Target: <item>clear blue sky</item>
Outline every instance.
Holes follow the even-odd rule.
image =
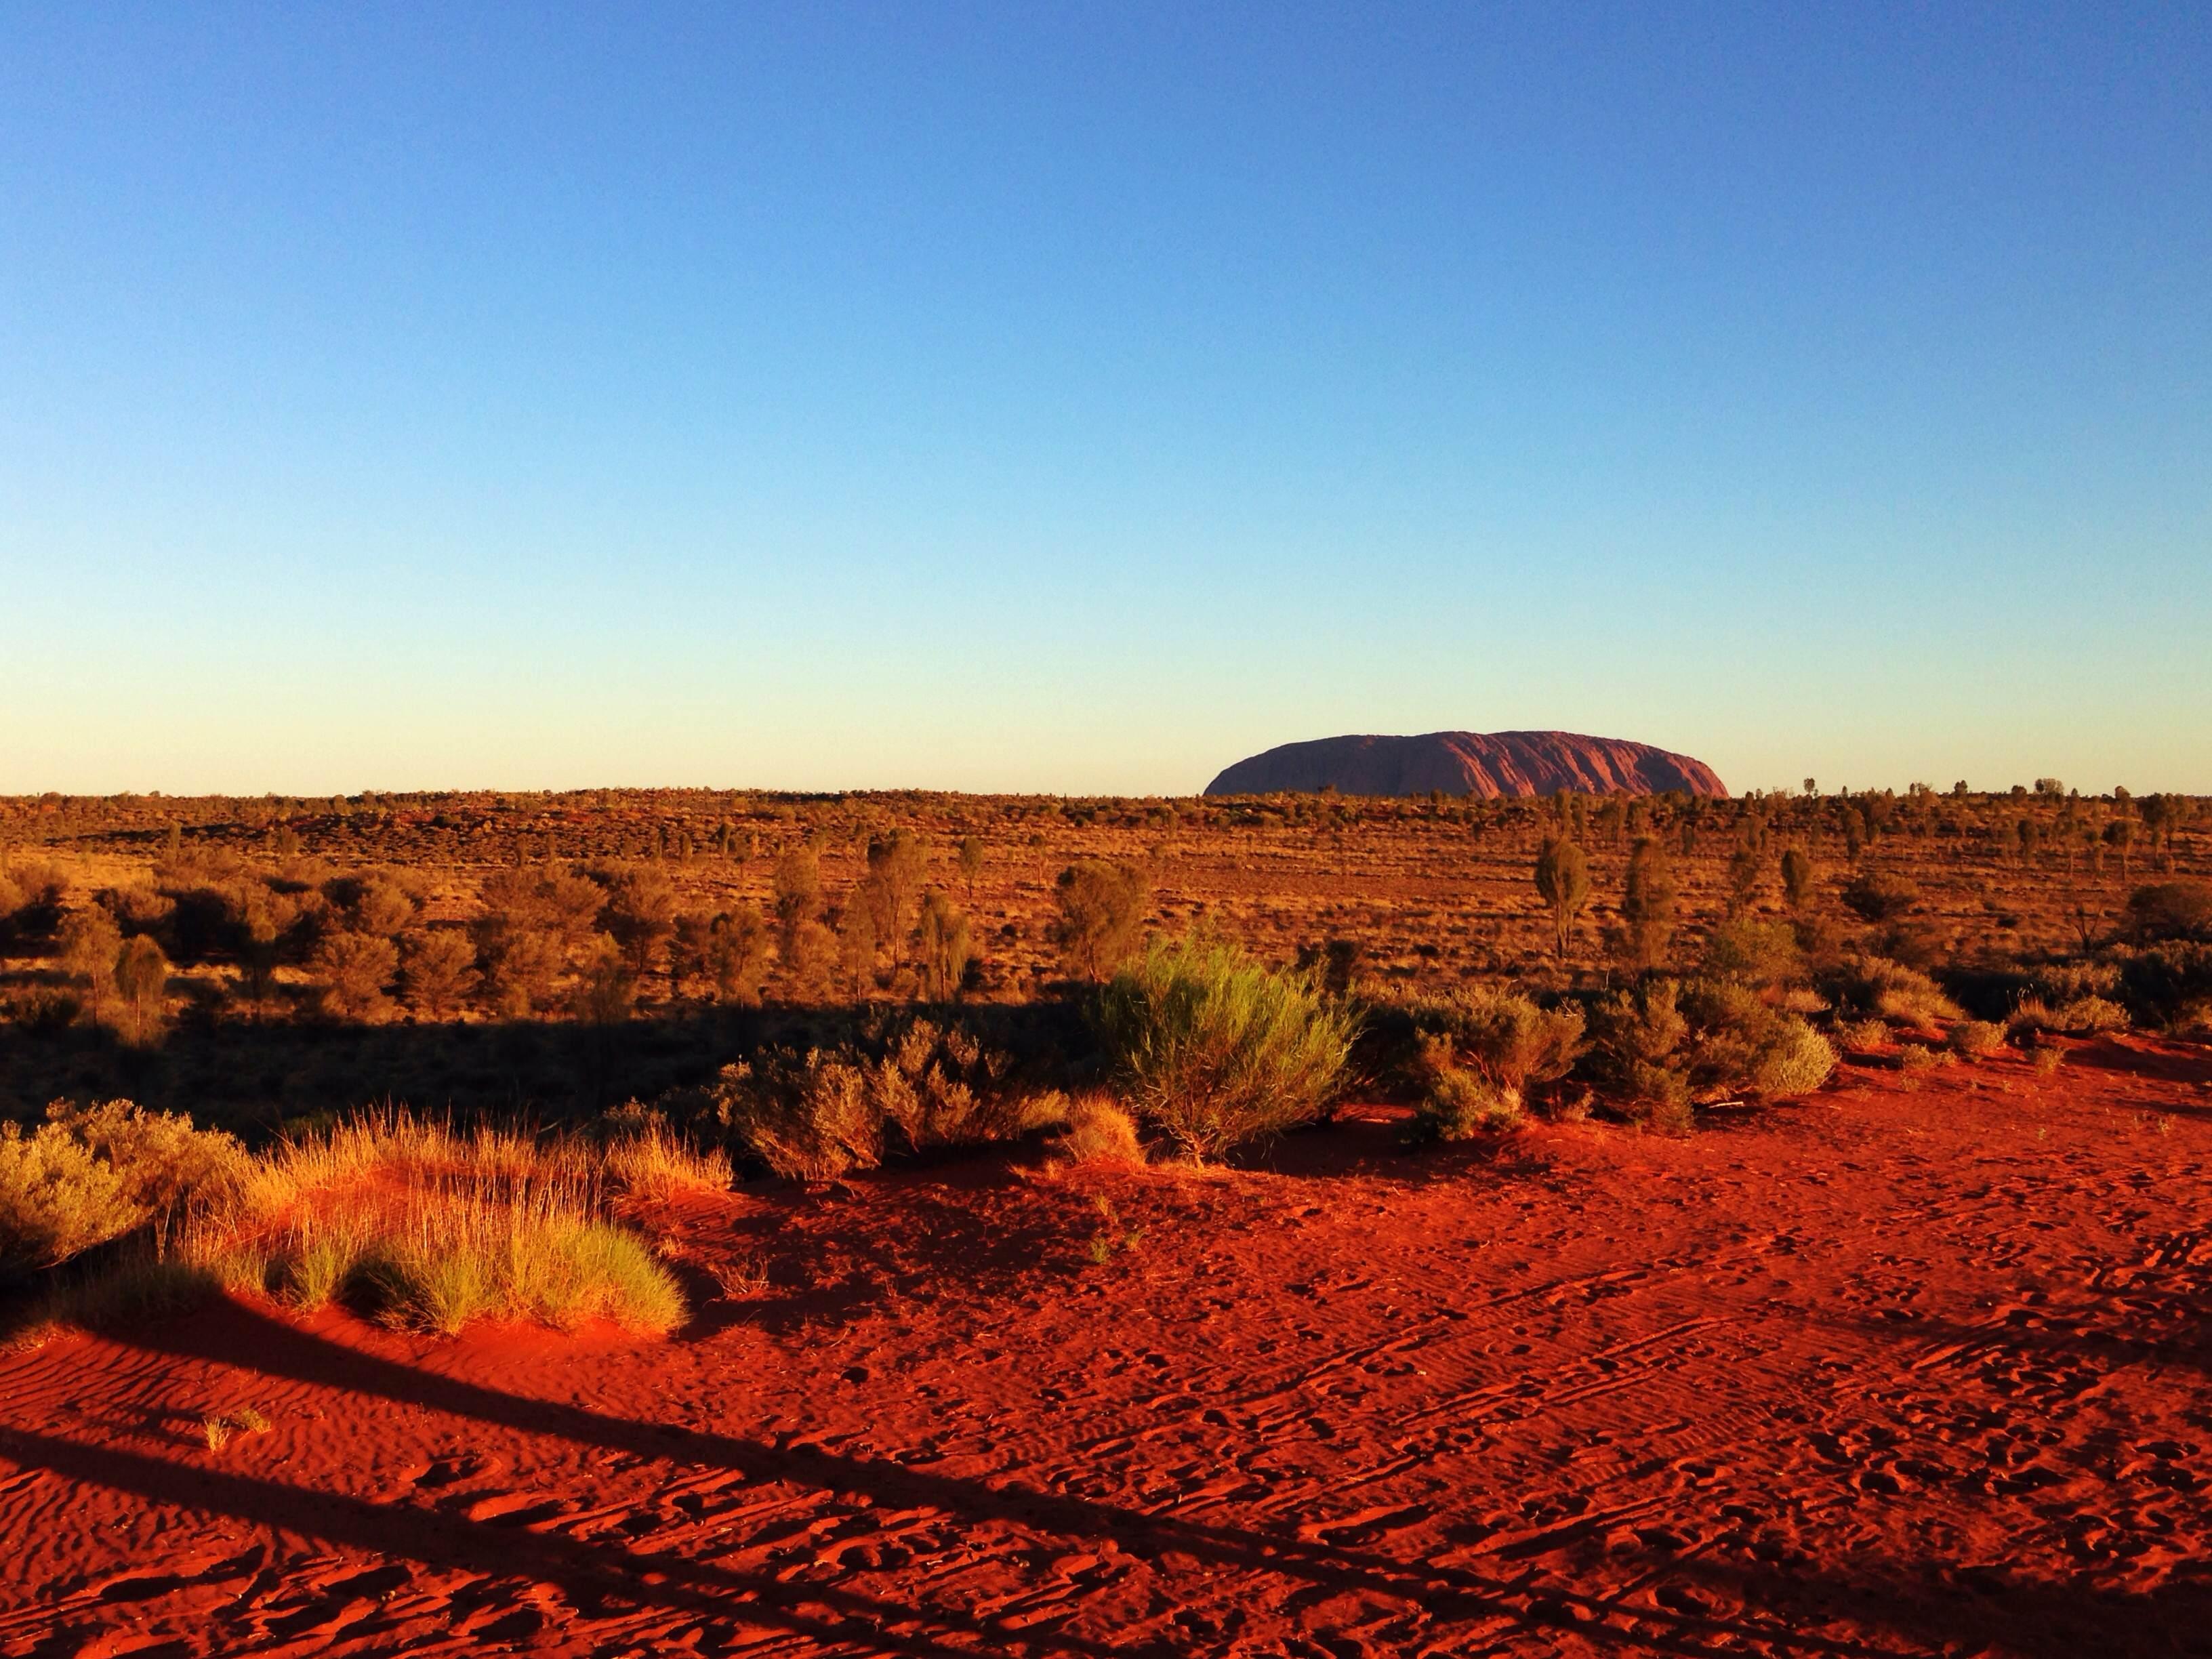
[[[1662,743],[1712,762],[1732,787],[2027,781],[2212,790],[2212,8],[2165,7],[1089,5],[80,6],[0,5],[0,791],[291,791],[676,783],[1187,793],[1248,751],[1335,732],[1556,726]]]

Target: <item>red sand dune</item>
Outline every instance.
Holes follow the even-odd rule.
[[[1389,1123],[1363,1121],[1289,1139],[1259,1173],[1053,1176],[998,1158],[887,1174],[822,1196],[750,1193],[665,1218],[696,1263],[753,1254],[770,1273],[757,1297],[704,1303],[696,1328],[670,1344],[517,1331],[435,1342],[234,1304],[117,1340],[70,1340],[0,1363],[0,1654],[1462,1655],[2161,1655],[2212,1652],[2212,1342],[2208,1342],[2212,1063],[2202,1051],[2132,1041],[2081,1050],[2053,1078],[2009,1060],[1946,1073],[1916,1092],[1867,1072],[1802,1107],[1741,1115],[1684,1142],[1571,1124],[1535,1127],[1500,1152],[1401,1152]],[[1103,1267],[1087,1261],[1098,1195],[1142,1240]],[[250,1404],[274,1425],[209,1451],[201,1418]]]
[[[1233,764],[1217,775],[1204,792],[1211,796],[1317,791],[1328,787],[1349,795],[1416,796],[1435,792],[1486,799],[1546,796],[1563,791],[1649,795],[1679,790],[1696,796],[1721,797],[1728,793],[1718,776],[1703,762],[1640,743],[1547,731],[1490,733],[1443,732],[1410,737],[1356,735],[1284,744]]]

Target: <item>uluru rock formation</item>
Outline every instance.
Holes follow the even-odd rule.
[[[1352,735],[1284,744],[1235,763],[1217,775],[1204,792],[1211,796],[1335,790],[1347,795],[1420,796],[1434,791],[1485,798],[1549,795],[1559,792],[1645,794],[1681,791],[1698,796],[1724,797],[1726,787],[1710,767],[1692,758],[1639,743],[1553,731],[1487,733],[1442,732],[1417,736]]]

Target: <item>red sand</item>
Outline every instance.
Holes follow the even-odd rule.
[[[770,1267],[759,1297],[705,1303],[697,1328],[672,1344],[516,1331],[438,1343],[231,1305],[123,1340],[70,1340],[0,1362],[0,1654],[2212,1654],[2212,1061],[2203,1050],[2106,1042],[2045,1079],[2013,1060],[1947,1072],[1915,1092],[1868,1073],[1802,1107],[1742,1115],[1682,1143],[1570,1124],[1534,1128],[1500,1153],[1404,1154],[1382,1124],[1353,1123],[1285,1142],[1267,1174],[1050,1177],[990,1159],[888,1175],[820,1198],[745,1196],[671,1218],[701,1261],[751,1252]],[[1088,1262],[1097,1192],[1142,1238],[1104,1267]],[[250,1404],[274,1425],[209,1451],[199,1420]]]

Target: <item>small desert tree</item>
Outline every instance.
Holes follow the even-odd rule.
[[[1781,860],[1781,872],[1786,903],[1793,913],[1802,914],[1809,905],[1813,897],[1815,873],[1810,856],[1802,848],[1793,846],[1784,850]]]
[[[96,1023],[101,1016],[104,994],[112,989],[124,939],[115,921],[105,908],[96,907],[70,914],[63,923],[58,934],[58,959],[64,973],[87,988],[93,1018]]]
[[[766,920],[756,905],[742,902],[729,912],[715,915],[709,927],[705,967],[720,1000],[753,1005],[760,1001],[760,988],[766,974],[769,931]]]
[[[2130,855],[2136,833],[2136,823],[2131,817],[2119,817],[2107,824],[2103,832],[2102,842],[2117,851],[2120,859],[2122,880],[2130,879]]]
[[[983,871],[985,854],[984,843],[980,836],[971,834],[963,836],[959,844],[959,869],[966,887],[970,907],[975,903],[975,886]]]
[[[1640,838],[1632,848],[1626,874],[1621,908],[1624,955],[1629,964],[1640,970],[1656,967],[1665,959],[1675,926],[1676,883],[1662,844],[1654,837]]]
[[[781,953],[787,963],[797,955],[799,938],[805,927],[817,921],[823,905],[818,860],[811,846],[802,844],[786,851],[778,860],[773,877],[773,900]]]
[[[451,928],[433,928],[411,933],[405,938],[402,955],[402,990],[409,1006],[440,1020],[450,1018],[465,1000],[475,981],[475,947],[462,932]]]
[[[874,912],[868,902],[864,882],[852,894],[836,918],[836,933],[838,965],[845,976],[849,994],[857,1001],[864,1000],[875,982],[878,947]]]
[[[125,1037],[132,1042],[149,1042],[159,1035],[163,1020],[170,964],[159,945],[150,936],[140,935],[125,941],[119,953],[114,972]]]
[[[390,939],[348,931],[328,935],[317,948],[311,965],[321,986],[325,1006],[343,1018],[368,1022],[381,1018],[391,1007],[386,991],[398,970],[399,952]]]
[[[1062,871],[1054,890],[1059,912],[1049,935],[1072,974],[1094,981],[1102,981],[1135,949],[1143,925],[1148,896],[1142,873],[1128,864],[1085,859]]]
[[[1756,899],[1759,884],[1761,860],[1755,840],[1748,835],[1740,841],[1732,854],[1728,869],[1729,888],[1729,910],[1731,915],[1740,914],[1750,908]]]
[[[613,872],[605,884],[605,899],[598,920],[602,929],[616,942],[634,976],[651,972],[675,927],[676,896],[667,874],[655,865],[625,866]]]
[[[872,838],[867,848],[865,896],[878,940],[890,945],[895,963],[903,962],[903,945],[913,910],[927,872],[927,848],[921,840],[908,830],[896,829],[885,836]]]
[[[1564,836],[1547,836],[1543,841],[1534,866],[1534,883],[1539,895],[1550,911],[1554,928],[1555,955],[1564,960],[1572,926],[1587,903],[1590,885],[1587,860],[1579,845]]]
[[[974,951],[968,919],[939,892],[932,890],[924,895],[917,931],[924,996],[932,1002],[948,1002],[957,999]]]

